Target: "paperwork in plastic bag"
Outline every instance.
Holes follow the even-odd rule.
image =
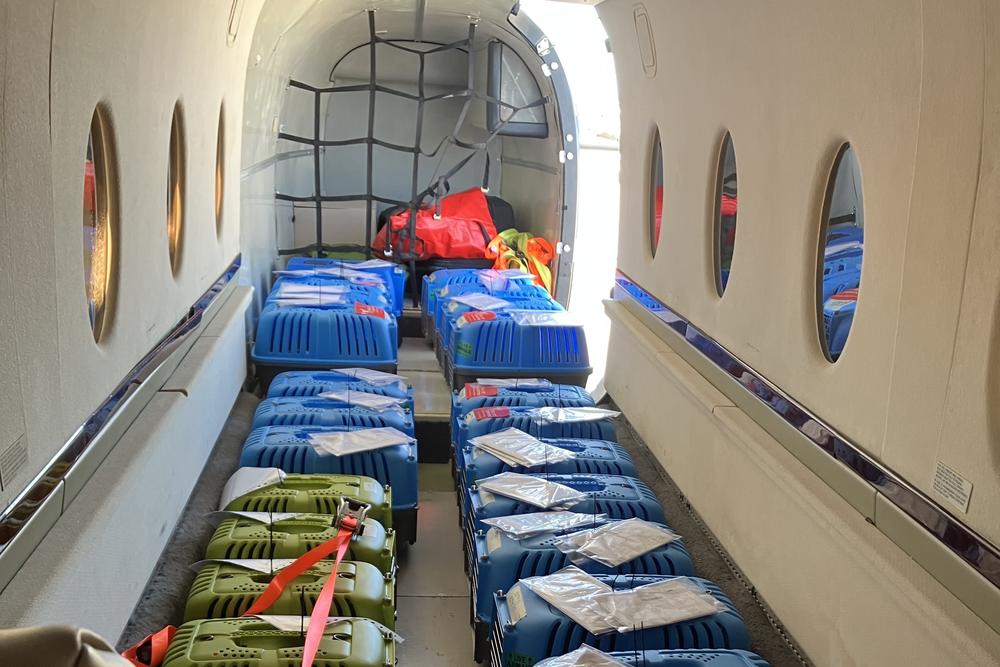
[[[625,633],[641,628],[659,627],[716,614],[726,610],[726,606],[687,577],[679,577],[674,579],[649,584],[629,590],[616,591],[604,599],[611,602],[611,614],[618,632]]]
[[[580,327],[584,324],[581,318],[575,314],[565,311],[545,311],[511,310],[507,312],[517,325],[527,327]]]
[[[496,310],[508,307],[511,305],[509,301],[484,293],[470,293],[451,297],[451,301],[471,307],[477,310]]]
[[[207,559],[195,563],[191,565],[191,570],[198,571],[207,566],[213,564],[222,564],[234,566],[251,571],[267,574],[273,574],[294,563],[296,559]]]
[[[309,625],[310,617],[306,616],[282,615],[270,615],[262,614],[254,616],[258,619],[281,631],[301,633]],[[343,622],[363,622],[375,624],[385,637],[392,638],[394,642],[400,643],[404,641],[402,637],[382,624],[370,619],[355,617],[328,617],[327,625]]]
[[[589,560],[595,561],[608,567],[615,568],[677,539],[677,535],[666,527],[637,518],[610,522],[599,527],[575,532],[561,537],[556,545],[558,549],[567,555],[572,563],[580,565]]]
[[[312,432],[308,434],[310,444],[319,456],[343,456],[395,446],[408,444],[416,440],[393,427],[381,427],[379,428],[369,428],[352,431],[324,432]]]
[[[519,466],[528,468],[563,462],[575,457],[574,452],[545,443],[517,428],[509,428],[500,431],[471,438],[469,442],[476,447],[496,457],[511,466]]]
[[[599,650],[584,644],[578,649],[565,655],[546,659],[536,663],[535,667],[626,667],[624,663]]]
[[[615,631],[619,624],[611,617],[612,606],[608,598],[612,593],[611,587],[599,581],[594,577],[573,566],[569,566],[553,574],[522,579],[519,585],[523,585],[594,635],[606,634]]]
[[[235,471],[227,482],[223,490],[219,506],[220,510],[224,510],[235,500],[255,490],[283,482],[287,476],[283,470],[276,468],[265,468],[243,467]]]
[[[278,296],[270,300],[269,303],[282,307],[318,307],[344,305],[348,303],[347,295],[338,293],[316,293],[312,294],[297,294],[289,296]]]
[[[514,499],[544,509],[551,509],[557,507],[568,508],[586,499],[587,495],[568,486],[530,475],[510,472],[506,472],[475,482],[478,487],[494,494]]]
[[[483,523],[496,528],[513,539],[525,539],[548,533],[560,532],[583,527],[593,527],[598,524],[603,524],[607,519],[607,515],[602,513],[596,514],[586,514],[567,511],[546,511],[526,514],[522,514],[482,519]]]
[[[531,390],[542,390],[552,388],[553,384],[550,380],[541,378],[478,378],[476,383],[480,385]]]
[[[348,294],[351,288],[346,285],[340,284],[316,285],[312,284],[289,282],[282,281],[273,295],[276,298],[309,297],[319,295]]]
[[[408,387],[405,376],[370,369],[353,367],[351,368],[332,369],[332,372],[359,380],[375,386],[396,386],[401,390],[405,391]]]
[[[568,423],[593,421],[620,416],[620,412],[593,407],[577,407],[573,408],[557,407],[539,407],[530,409],[525,413],[534,421],[540,423]]]
[[[715,614],[726,610],[726,606],[686,577],[678,577],[630,589],[616,591],[573,565],[549,575],[524,579],[519,582],[594,635],[604,634],[615,631],[624,633],[646,628],[660,627]]]
[[[337,390],[319,393],[317,397],[341,402],[350,406],[363,407],[378,412],[394,411],[403,412],[402,406],[408,401],[403,399],[347,389],[349,390]]]

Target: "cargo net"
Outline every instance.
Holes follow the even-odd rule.
[[[486,154],[482,188],[488,192],[490,176],[489,146],[519,112],[548,104],[545,95],[520,107],[476,90],[474,39],[476,35],[476,22],[470,22],[466,38],[423,50],[377,36],[375,10],[367,10],[369,41],[360,46],[369,50],[369,81],[365,84],[317,87],[295,80],[288,81],[290,86],[314,94],[314,134],[312,138],[281,132],[277,138],[312,147],[313,196],[298,196],[276,193],[279,201],[315,203],[316,241],[308,246],[279,249],[280,256],[332,252],[360,252],[372,258],[373,209],[375,202],[409,210],[408,223],[399,233],[398,248],[393,246],[393,234],[386,233],[385,257],[409,265],[415,300],[419,300],[415,266],[416,258],[416,213],[429,201],[433,201],[436,216],[440,215],[441,200],[450,190],[450,180],[481,152]],[[332,196],[323,194],[320,163],[322,149],[366,145],[366,189],[362,193]],[[366,136],[343,140],[325,140],[321,138],[322,95],[365,92],[369,94]],[[414,145],[410,146],[384,141],[375,136],[375,105],[378,93],[416,101],[417,111]],[[411,196],[408,202],[374,194],[373,159],[375,146],[411,156]],[[323,238],[323,204],[328,202],[365,202],[365,245],[326,243]],[[416,94],[382,85],[376,79],[376,47],[380,44],[404,51],[419,59],[419,71]],[[467,74],[464,88],[434,95],[425,95],[425,65],[426,57],[447,51],[464,52],[467,58]],[[452,132],[444,136],[431,151],[423,151],[422,146],[425,104],[439,100],[465,98]],[[462,141],[459,134],[475,101],[497,106],[501,110],[500,120],[481,142]],[[438,159],[431,179],[424,185],[419,181],[420,158]],[[469,150],[468,154],[445,168],[445,159],[448,149],[453,146]]]

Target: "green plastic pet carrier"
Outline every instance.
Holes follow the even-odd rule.
[[[199,620],[186,623],[179,628],[166,653],[163,667],[288,667],[301,664],[305,634],[297,629],[278,629],[269,623],[254,617]],[[368,619],[346,618],[333,621],[326,626],[313,667],[383,667],[396,664],[395,639],[391,631]]]
[[[210,562],[200,569],[192,585],[185,608],[185,620],[237,617],[245,613],[265,590],[273,578],[273,573],[257,571],[236,563]],[[395,621],[395,577],[393,573],[382,573],[376,566],[365,562],[343,561],[338,569],[331,615],[369,618],[393,629]],[[264,613],[279,615],[311,615],[320,591],[332,572],[333,561],[320,561],[295,578],[282,592],[280,596]]]
[[[296,558],[337,536],[336,515],[304,514],[295,517],[279,520],[270,525],[242,517],[229,518],[222,521],[211,538],[206,551],[206,559],[214,560],[227,559],[279,559]],[[395,573],[396,536],[394,531],[369,518],[364,523],[364,532],[352,540],[344,558],[349,560],[366,562],[376,566],[382,573]]]
[[[337,515],[340,498],[346,497],[370,505],[367,515],[387,528],[392,528],[392,507],[391,490],[370,477],[341,474],[294,474],[288,473],[283,481],[251,491],[230,502],[224,509],[230,511],[311,513]]]

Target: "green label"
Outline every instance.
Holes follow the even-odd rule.
[[[457,352],[458,356],[471,357],[473,353],[473,347],[471,343],[466,341],[458,342],[457,348]]]
[[[506,663],[507,667],[532,667],[536,662],[531,656],[520,654],[508,654]]]

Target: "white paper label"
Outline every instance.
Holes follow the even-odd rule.
[[[286,477],[286,473],[279,468],[261,468],[243,467],[234,472],[227,482],[223,490],[219,508],[224,510],[235,500],[255,490],[282,483]]]
[[[506,597],[506,601],[511,623],[516,624],[527,615],[526,605],[524,601],[524,594],[521,586],[518,584],[511,588]]]
[[[502,533],[496,528],[490,528],[486,534],[487,553],[491,554],[501,547],[502,543]]]
[[[936,493],[957,508],[963,513],[967,513],[974,484],[943,463],[938,460],[933,481],[933,488]]]
[[[196,562],[190,567],[197,571],[210,564],[222,564],[229,565],[252,571],[268,574],[272,574],[281,570],[295,562],[295,559],[210,559]]]
[[[302,515],[304,513],[274,512],[231,511],[225,510],[212,513],[220,516],[245,518],[263,524],[272,524],[276,522],[294,518]]]

